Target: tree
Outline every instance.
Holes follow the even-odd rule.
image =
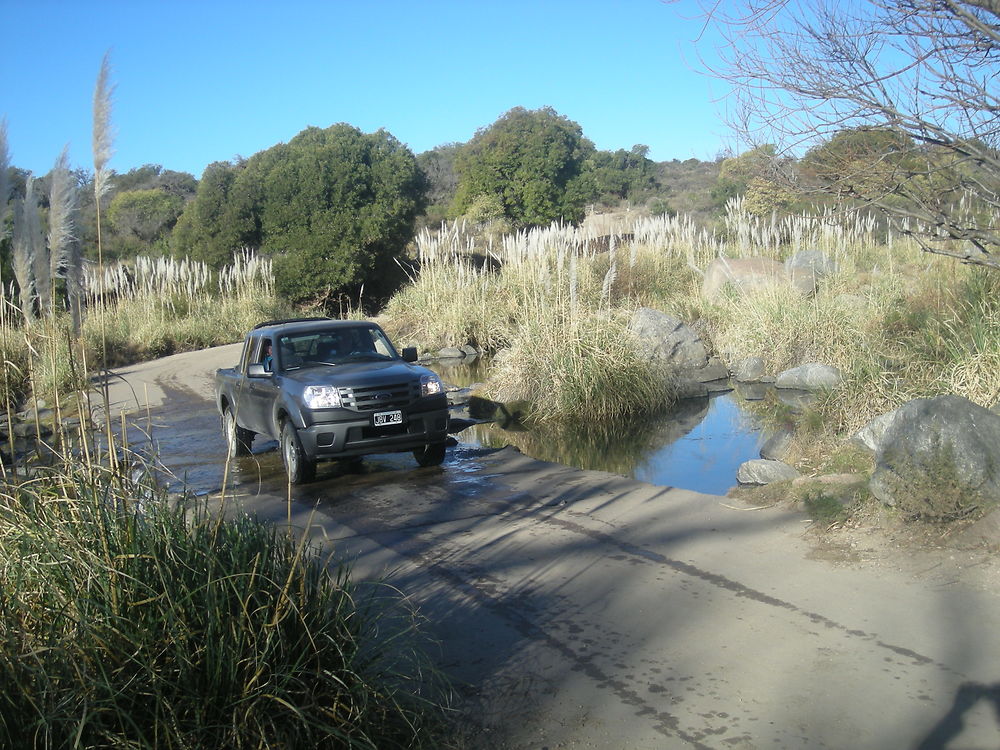
[[[462,145],[455,143],[450,143],[433,148],[416,156],[417,162],[425,177],[427,186],[427,200],[429,205],[446,205],[451,203],[457,190],[458,180],[455,170],[455,159]]]
[[[138,239],[147,246],[160,238],[174,226],[184,207],[184,199],[179,195],[159,189],[142,189],[118,192],[112,200],[108,209],[108,218],[117,233]]]
[[[751,149],[737,156],[724,159],[720,165],[718,178],[713,193],[723,206],[730,198],[740,195],[744,196],[744,207],[749,213],[765,216],[788,207],[794,199],[793,193],[783,184],[780,178],[785,161],[779,157],[773,144],[766,144]]]
[[[656,174],[656,166],[648,157],[649,147],[638,143],[629,150],[621,149],[614,151],[596,151],[591,161],[595,185],[598,198],[607,201],[631,200],[641,201],[648,197],[660,187]]]
[[[384,129],[368,135],[345,123],[322,129],[310,126],[288,142],[257,153],[240,166],[216,163],[205,170],[195,200],[186,207],[172,236],[173,253],[188,254],[217,266],[230,261],[233,252],[243,246],[255,248],[273,257],[277,292],[294,302],[310,302],[331,306],[340,294],[359,295],[363,286],[367,295],[387,294],[401,278],[395,259],[413,237],[415,219],[425,206],[425,181],[412,152]]]
[[[581,127],[548,107],[529,111],[519,107],[510,110],[487,128],[479,131],[459,152],[455,166],[460,178],[451,213],[459,216],[482,194],[500,197],[506,216],[518,226],[538,226],[561,220],[575,222],[583,219],[585,204],[595,196],[596,187],[587,168],[587,160],[594,152],[593,144],[583,136]]]
[[[162,166],[157,164],[147,164],[140,167],[132,169],[123,174],[114,174],[112,178],[113,188],[117,193],[129,191],[160,189],[181,197],[186,200],[194,197],[197,189],[197,182],[192,174],[184,172],[179,172],[171,170],[164,170]]]
[[[997,76],[1000,48],[1000,5],[993,0],[860,0],[854,4],[827,0],[745,0],[741,3],[712,3],[706,16],[723,34],[722,62],[714,71],[733,85],[733,123],[748,143],[771,142],[787,153],[833,141],[843,131],[856,134],[874,131],[889,137],[890,149],[825,170],[819,188],[886,212],[899,231],[914,236],[925,250],[1000,269],[1000,229],[995,218],[1000,208],[1000,93]],[[977,210],[958,210],[959,206],[972,204]]]
[[[170,238],[171,253],[176,257],[188,257],[203,261],[214,267],[220,267],[232,261],[233,253],[241,247],[243,240],[229,219],[230,191],[241,166],[226,162],[215,162],[206,166],[194,199],[187,204],[178,219]]]

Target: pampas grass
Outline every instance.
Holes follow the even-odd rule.
[[[4,239],[7,231],[6,224],[6,219],[10,189],[8,173],[10,165],[10,157],[7,136],[7,121],[4,117],[0,122],[0,240]]]
[[[24,198],[15,207],[13,246],[13,268],[20,292],[20,308],[26,324],[34,318],[34,307],[39,281],[37,273],[43,265],[46,277],[49,264],[40,262],[42,240],[38,214],[37,200],[34,187],[35,181],[33,177],[29,176],[26,183]]]

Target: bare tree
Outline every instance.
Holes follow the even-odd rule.
[[[886,212],[899,230],[916,238],[925,251],[952,256],[969,263],[1000,269],[1000,4],[995,0],[744,0],[738,3],[713,0],[705,8],[707,22],[722,34],[721,62],[710,68],[732,85],[731,123],[749,144],[775,143],[783,153],[801,154],[844,133],[890,135],[893,148],[859,158],[820,159],[819,181],[823,189]]]

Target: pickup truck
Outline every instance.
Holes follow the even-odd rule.
[[[414,364],[418,354],[412,347],[398,353],[380,327],[373,322],[312,318],[262,322],[246,335],[239,365],[216,372],[216,397],[230,458],[249,454],[256,434],[279,440],[283,464],[292,485],[314,480],[318,459],[340,459],[376,453],[412,451],[420,466],[436,466],[444,460],[449,420],[448,404],[441,380],[432,371]]]

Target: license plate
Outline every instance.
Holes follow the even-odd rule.
[[[377,412],[373,414],[373,422],[374,426],[381,426],[402,424],[402,414],[401,410],[393,410],[395,411]]]

